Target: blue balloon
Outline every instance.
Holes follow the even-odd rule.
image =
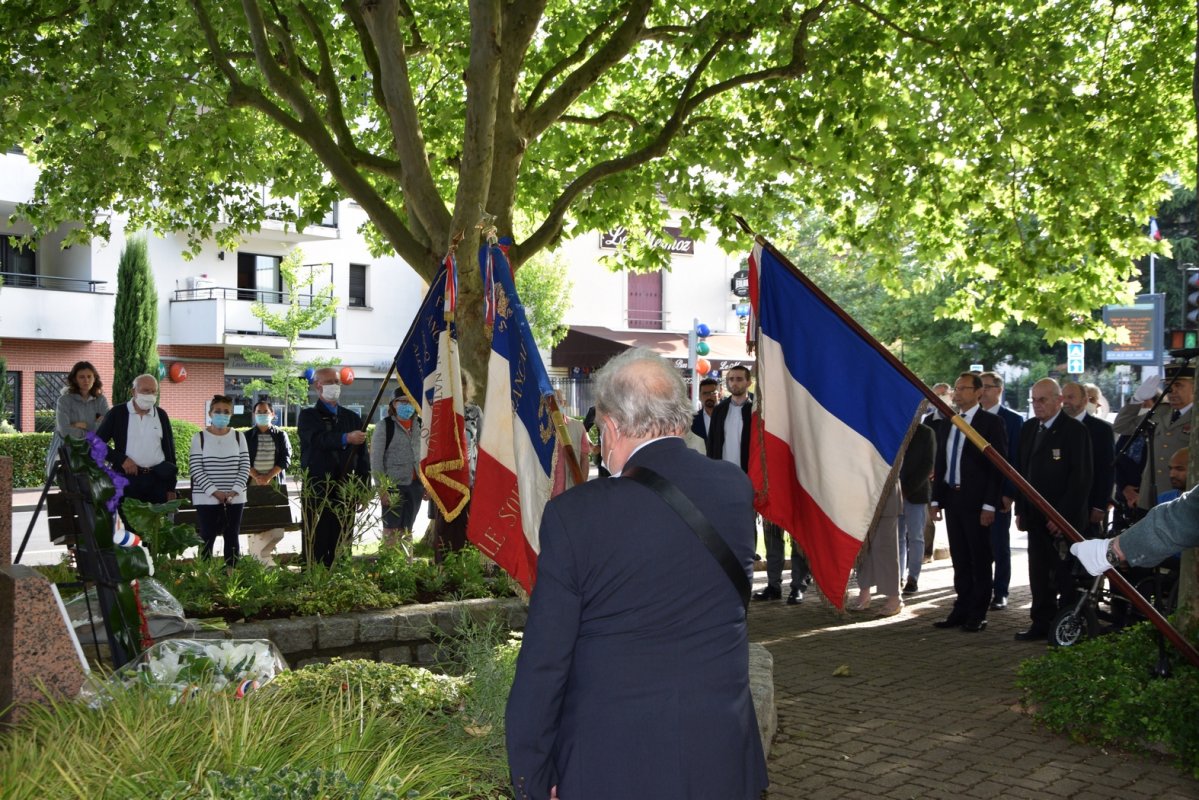
[[[314,368],[310,367],[305,369],[303,375],[306,381],[310,383],[313,381],[315,374]]]
[[[696,327],[696,332],[698,336],[702,338],[711,335],[711,330],[709,326],[703,323],[699,323]]]

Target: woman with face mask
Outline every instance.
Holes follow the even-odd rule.
[[[383,542],[390,545],[401,541],[411,555],[412,536],[411,532],[424,493],[423,487],[417,474],[420,458],[421,421],[414,407],[401,389],[396,389],[388,408],[388,417],[380,424],[375,426],[370,447],[371,472],[378,478],[380,502],[383,508]]]
[[[233,567],[239,556],[239,537],[241,520],[245,502],[250,460],[245,437],[229,427],[233,408],[232,398],[217,394],[211,401],[209,412],[210,425],[193,436],[189,458],[192,487],[192,502],[196,509],[199,532],[204,543],[201,552],[202,558],[211,558],[214,542],[219,535],[223,538],[225,563]]]
[[[273,424],[274,414],[272,404],[264,396],[253,408],[253,426],[244,432],[250,460],[249,484],[263,486],[281,483],[284,479],[283,472],[289,467],[291,456],[291,447],[289,438],[284,431]],[[286,534],[283,529],[277,528],[258,533],[250,534],[247,543],[247,553],[265,565],[274,565],[274,549]]]

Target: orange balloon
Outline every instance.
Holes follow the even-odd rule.
[[[700,376],[707,375],[711,370],[711,364],[706,358],[698,358],[696,364],[696,370]]]
[[[187,371],[183,364],[175,361],[168,369],[168,374],[171,381],[177,383],[183,382],[187,377]]]
[[[342,385],[349,385],[353,383],[355,376],[351,367],[343,367],[340,372],[340,380]]]

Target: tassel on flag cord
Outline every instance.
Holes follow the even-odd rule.
[[[553,390],[518,297],[504,247],[489,242],[480,248],[480,266],[488,303],[486,312],[491,321],[491,342],[484,418],[480,435],[474,498],[467,532],[468,538],[530,592],[534,586],[540,519],[551,492],[557,433],[552,422]]]
[[[457,287],[456,259],[451,251],[436,276],[395,359],[398,381],[404,393],[420,412],[425,431],[421,438],[419,475],[430,497],[447,521],[455,519],[470,499],[469,469],[466,444],[464,407],[455,318]]]

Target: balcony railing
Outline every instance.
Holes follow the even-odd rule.
[[[4,287],[21,288],[29,288],[58,291],[94,293],[103,291],[107,281],[102,281],[33,274],[0,272]]]
[[[277,313],[283,313],[288,303],[288,293],[270,290],[212,286],[176,290],[171,298],[172,302],[221,301],[224,306],[224,332],[228,334],[247,335],[277,336],[282,335],[268,328],[264,322],[252,313],[253,304],[260,301]],[[333,316],[315,328],[301,332],[302,338],[336,339],[336,317]],[[310,306],[313,298],[312,294],[300,294],[298,298],[302,307]]]
[[[254,188],[262,205],[268,208],[272,205],[281,205],[290,209],[295,213],[299,214],[299,206],[295,198],[281,198],[273,196],[270,192],[269,187],[260,185]],[[320,227],[333,228],[338,228],[338,208],[335,203],[332,207],[316,225]],[[279,219],[279,217],[275,217],[268,214],[268,218]]]

